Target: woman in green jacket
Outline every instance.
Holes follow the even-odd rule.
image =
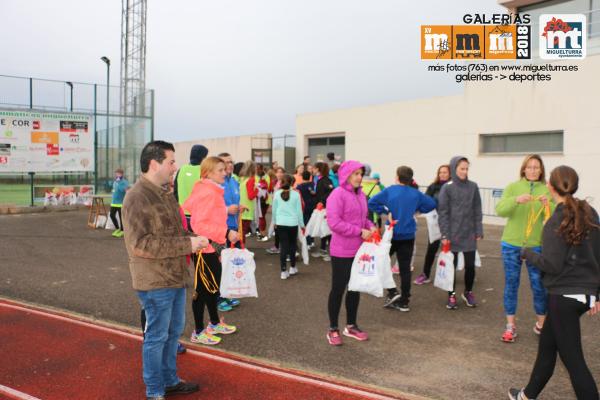
[[[256,213],[256,199],[258,195],[258,189],[255,176],[256,172],[256,164],[251,160],[245,162],[240,172],[240,204],[244,209],[241,214],[243,232],[247,237],[251,232],[251,223],[256,220],[255,211]]]
[[[505,189],[501,199],[496,206],[496,213],[500,216],[508,219],[502,236],[501,243],[505,274],[504,303],[507,324],[502,337],[503,342],[514,342],[517,335],[516,331],[515,318],[517,307],[522,261],[520,253],[522,247],[532,248],[536,252],[541,252],[541,236],[544,222],[549,218],[555,206],[550,203],[551,199],[550,192],[546,186],[544,165],[540,156],[535,154],[526,156],[520,168],[520,179],[508,185]],[[530,263],[526,262],[531,288],[533,293],[534,309],[537,317],[537,321],[534,327],[534,332],[539,335],[545,319],[547,303],[546,294],[539,269]]]

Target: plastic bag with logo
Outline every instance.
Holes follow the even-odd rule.
[[[383,287],[381,279],[381,275],[377,267],[378,262],[381,257],[378,249],[378,245],[371,241],[363,242],[354,259],[351,269],[351,275],[347,290],[366,293],[378,297],[383,297]]]
[[[434,281],[434,286],[446,291],[454,291],[454,277],[455,273],[454,268],[454,256],[450,249],[450,243],[444,245],[438,257],[436,267],[436,271]]]
[[[383,289],[395,288],[396,286],[391,269],[391,259],[389,253],[391,246],[391,242],[393,235],[393,228],[396,223],[396,221],[391,220],[391,213],[390,216],[391,223],[386,226],[384,233],[378,245],[378,264],[381,264],[378,268]]]
[[[255,271],[256,267],[254,259],[254,254],[247,249],[230,248],[228,249],[223,249],[221,253],[222,273],[219,290],[222,297],[228,298],[258,297],[255,275]]]

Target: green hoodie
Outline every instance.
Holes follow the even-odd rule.
[[[543,207],[541,201],[535,201],[523,204],[519,204],[516,200],[518,196],[525,194],[530,194],[536,197],[543,195],[547,197],[550,202],[551,213],[554,211],[555,205],[548,189],[544,183],[540,182],[529,182],[527,179],[523,178],[518,181],[512,183],[507,186],[504,191],[501,199],[497,204],[495,209],[498,216],[508,218],[501,241],[510,245],[521,247],[525,246],[525,233],[527,226],[531,203],[536,216]],[[534,224],[531,235],[526,243],[527,247],[537,247],[541,245],[541,239],[543,226],[544,214],[543,211]]]

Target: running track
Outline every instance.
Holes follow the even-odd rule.
[[[40,309],[0,299],[0,399],[38,400],[71,399],[145,399],[144,386],[141,377],[141,336],[131,331],[116,328],[64,314]],[[321,399],[334,400],[377,399],[382,400],[403,398],[374,390],[340,383],[302,372],[277,368],[214,350],[188,344],[188,353],[178,357],[178,370],[181,378],[201,383],[201,390],[193,395],[169,397],[173,399],[242,399],[246,400],[261,399]]]

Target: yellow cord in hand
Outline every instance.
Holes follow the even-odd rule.
[[[198,273],[200,268],[200,277],[204,286],[210,294],[214,294],[219,290],[219,286],[212,272],[204,260],[201,252],[197,252],[198,258],[196,264],[195,274],[194,281],[194,289],[198,288],[197,287]],[[206,269],[210,274],[210,279],[206,273]]]

